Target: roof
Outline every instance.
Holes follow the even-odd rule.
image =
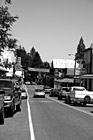
[[[53,59],[52,64],[53,62],[53,67],[56,68],[74,68],[75,64],[75,60],[71,60],[63,59]],[[76,67],[78,67],[78,64],[76,64]]]
[[[54,80],[57,82],[64,83],[73,83],[74,80],[71,78],[63,78],[65,79],[60,79],[56,80],[58,79]]]
[[[93,79],[93,74],[84,74],[86,75],[81,75],[80,78],[83,79]]]
[[[4,78],[6,79],[0,79],[0,81],[12,81],[14,80],[8,79]]]
[[[34,68],[28,67],[28,71],[40,72],[49,73],[49,69],[39,68]]]

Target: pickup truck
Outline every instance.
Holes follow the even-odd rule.
[[[1,90],[0,91],[0,124],[4,124],[4,96],[5,92]]]
[[[0,90],[3,90],[5,92],[4,97],[4,108],[5,114],[7,111],[12,118],[14,113],[16,109],[18,111],[22,110],[21,109],[20,107],[21,103],[21,93],[20,88],[17,84],[16,86],[16,81],[9,79],[0,79]]]
[[[74,103],[74,105],[79,104],[83,103],[82,104],[84,105],[89,104],[93,104],[93,91],[89,91],[84,88],[86,87],[82,87],[75,86],[71,87],[70,86],[69,93],[66,97],[65,99],[65,103]]]

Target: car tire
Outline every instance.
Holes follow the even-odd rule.
[[[77,106],[79,104],[75,101],[73,102],[74,106]]]
[[[58,100],[60,100],[59,96],[58,95]]]
[[[66,96],[65,101],[66,102],[64,103],[71,104],[71,101],[69,96]]]
[[[19,103],[17,106],[16,104],[16,111],[21,111],[21,108]]]
[[[15,106],[14,102],[13,102],[9,110],[9,114],[12,118],[13,117],[15,110]]]
[[[3,108],[0,114],[0,123],[1,125],[4,124],[4,108]]]
[[[11,117],[13,117],[14,113],[12,107],[9,111],[10,118]]]
[[[83,105],[86,106],[86,102],[83,102]]]

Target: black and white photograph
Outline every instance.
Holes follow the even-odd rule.
[[[0,0],[0,140],[93,140],[93,0]]]

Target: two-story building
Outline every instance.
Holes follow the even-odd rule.
[[[60,59],[53,59],[52,61],[50,74],[52,75],[50,75],[52,78],[51,83],[51,87],[57,87],[58,89],[58,85],[60,88],[60,84],[62,86],[70,86],[76,84],[75,82],[74,84],[74,80],[77,79],[76,76],[77,78],[77,74],[78,76],[80,71],[79,68],[79,64],[75,62],[77,61],[74,60]],[[80,83],[78,82],[80,81],[76,80],[77,84]]]
[[[83,68],[83,70],[81,72],[80,80],[82,81],[82,84],[86,89],[91,91],[92,89],[93,91],[93,43],[90,47],[90,48],[85,49],[84,52]]]

